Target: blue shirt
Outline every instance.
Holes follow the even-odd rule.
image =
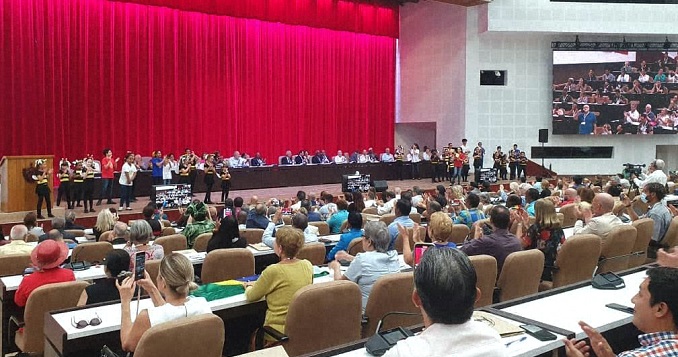
[[[335,247],[333,247],[327,255],[327,260],[332,262],[335,258],[335,254],[339,251],[342,250],[346,251],[348,248],[351,241],[356,238],[362,237],[363,233],[362,229],[358,229],[352,228],[349,232],[342,234],[339,241]]]
[[[348,216],[348,211],[346,210],[340,210],[332,215],[327,221],[328,224],[330,229],[330,233],[335,234],[340,233],[343,222],[347,220]]]
[[[476,208],[475,209],[465,210],[460,211],[458,215],[453,222],[456,224],[464,224],[470,228],[468,229],[472,229],[473,223],[479,220],[486,218],[484,213]]]
[[[527,205],[525,209],[527,212],[529,216],[534,217],[536,216],[535,210],[534,208],[536,201],[534,201],[528,204]]]
[[[388,250],[393,250],[395,246],[395,242],[397,237],[399,233],[398,228],[399,223],[404,227],[408,228],[414,226],[414,222],[410,218],[408,214],[404,216],[400,216],[396,217],[393,221],[388,227],[389,234],[391,239]]]
[[[579,124],[580,122],[579,129],[579,134],[587,135],[593,133],[594,127],[596,123],[596,118],[594,113],[589,112],[586,114],[580,113],[578,117]]]
[[[157,164],[162,164],[163,160],[162,158],[155,157],[151,159],[152,169],[152,177],[162,177],[163,175],[163,166],[161,165],[158,168]]]

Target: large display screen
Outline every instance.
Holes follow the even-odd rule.
[[[674,134],[678,133],[678,76],[676,72],[677,52],[646,51],[565,51],[555,50],[553,54],[553,94],[552,99],[553,135],[573,134],[602,136],[609,135],[641,135]]]

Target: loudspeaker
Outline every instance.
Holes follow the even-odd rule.
[[[384,192],[388,189],[388,185],[386,180],[375,180],[374,183],[374,185],[376,192]]]
[[[548,143],[548,129],[539,129],[539,142],[542,143]]]

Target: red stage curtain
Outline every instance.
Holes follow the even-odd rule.
[[[91,153],[98,157],[102,148],[111,147],[117,156],[130,149],[145,156],[157,149],[176,153],[189,146],[199,153],[217,150],[229,154],[236,149],[252,154],[259,150],[271,163],[287,149],[295,151],[302,149],[353,150],[372,146],[379,151],[393,144],[395,95],[395,38],[180,11],[161,7],[97,0],[3,0],[0,9],[0,28],[3,32],[0,44],[0,113],[3,122],[0,155],[49,154],[79,158]]]
[[[398,37],[399,31],[399,7],[389,0],[112,0],[118,1],[159,6],[164,6],[169,8],[242,18],[252,18],[261,20],[288,24],[347,31],[394,37]]]

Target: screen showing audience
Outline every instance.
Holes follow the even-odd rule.
[[[552,134],[557,135],[593,135],[597,136],[618,135],[641,135],[674,134],[678,133],[678,77],[676,73],[676,52],[649,51],[567,51],[555,50],[553,54]]]

